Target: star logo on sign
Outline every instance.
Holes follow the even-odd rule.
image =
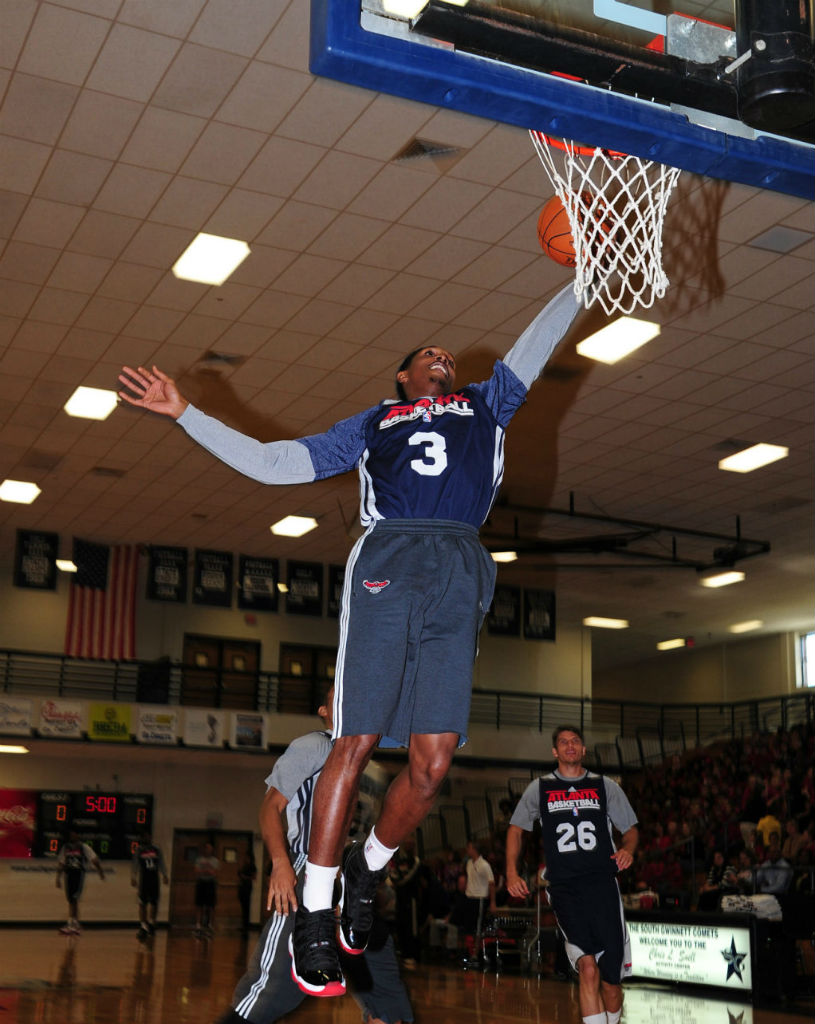
[[[740,981],[743,981],[742,972],[742,962],[747,958],[747,953],[741,953],[736,950],[735,941],[734,937],[731,937],[731,948],[720,951],[727,965],[727,969],[726,982],[734,973]]]

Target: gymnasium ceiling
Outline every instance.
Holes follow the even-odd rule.
[[[459,384],[482,376],[571,273],[545,258],[536,242],[536,215],[551,191],[524,131],[312,77],[308,71],[308,4],[299,0],[76,0],[72,3],[5,0],[0,41],[0,238],[1,478],[35,481],[43,490],[32,506],[0,503],[2,571],[11,572],[16,528],[58,531],[67,556],[73,535],[108,542],[164,543],[335,563],[345,560],[358,496],[355,474],[301,487],[263,488],[215,462],[169,421],[120,406],[104,423],[71,418],[61,408],[77,385],[114,389],[120,364],[158,364],[204,409],[264,441],[316,432],[390,394],[394,368],[406,351],[423,343],[441,343],[458,355]],[[556,589],[560,623],[578,623],[588,614],[627,618],[632,628],[620,633],[593,631],[595,668],[650,658],[657,640],[693,635],[697,646],[727,640],[732,623],[760,618],[763,632],[813,629],[813,210],[804,199],[685,175],[668,212],[664,263],[672,284],[667,297],[643,315],[662,324],[661,336],[617,365],[604,366],[576,355],[575,344],[607,321],[601,312],[584,312],[509,429],[503,503],[537,509],[575,507],[577,511],[735,537],[769,541],[772,551],[740,563],[746,581],[722,590],[703,589],[694,570],[603,555],[524,558],[499,570],[502,582]],[[247,240],[253,253],[220,289],[177,280],[169,269],[199,230]],[[517,519],[522,536],[561,541],[621,527],[525,513]],[[746,476],[720,471],[718,459],[759,440],[789,447],[790,457]],[[274,538],[268,526],[286,513],[315,515],[320,528],[298,541]],[[677,536],[678,554],[706,560],[724,541]],[[490,529],[514,530],[515,514],[499,506]],[[671,555],[671,529],[655,541],[656,553]],[[713,3],[695,13],[723,16]]]

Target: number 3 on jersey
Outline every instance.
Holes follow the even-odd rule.
[[[592,850],[596,847],[597,843],[594,823],[590,821],[580,821],[576,827],[567,821],[557,825],[556,834],[558,835],[557,846],[559,853],[576,852],[579,844],[580,849],[587,851]]]
[[[436,476],[442,474],[447,467],[447,459],[445,438],[437,432],[416,432],[409,437],[408,444],[412,446],[423,445],[422,458],[411,460],[410,466],[413,470],[421,475]]]

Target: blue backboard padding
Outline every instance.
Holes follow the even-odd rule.
[[[815,147],[771,136],[749,139],[702,127],[663,106],[518,67],[448,49],[424,46],[405,40],[367,32],[360,27],[360,0],[312,0],[310,70],[315,74],[369,89],[551,134],[633,154],[690,171],[806,198],[815,198]]]

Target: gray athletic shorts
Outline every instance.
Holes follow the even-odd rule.
[[[339,651],[335,678],[334,735],[380,735],[380,746],[407,746],[412,734],[459,733],[461,746],[466,740],[472,684],[472,669],[477,650],[478,634],[493,596],[496,566],[480,542],[475,528],[464,523],[434,520],[382,520],[375,523],[355,545],[347,562],[340,617]]]

